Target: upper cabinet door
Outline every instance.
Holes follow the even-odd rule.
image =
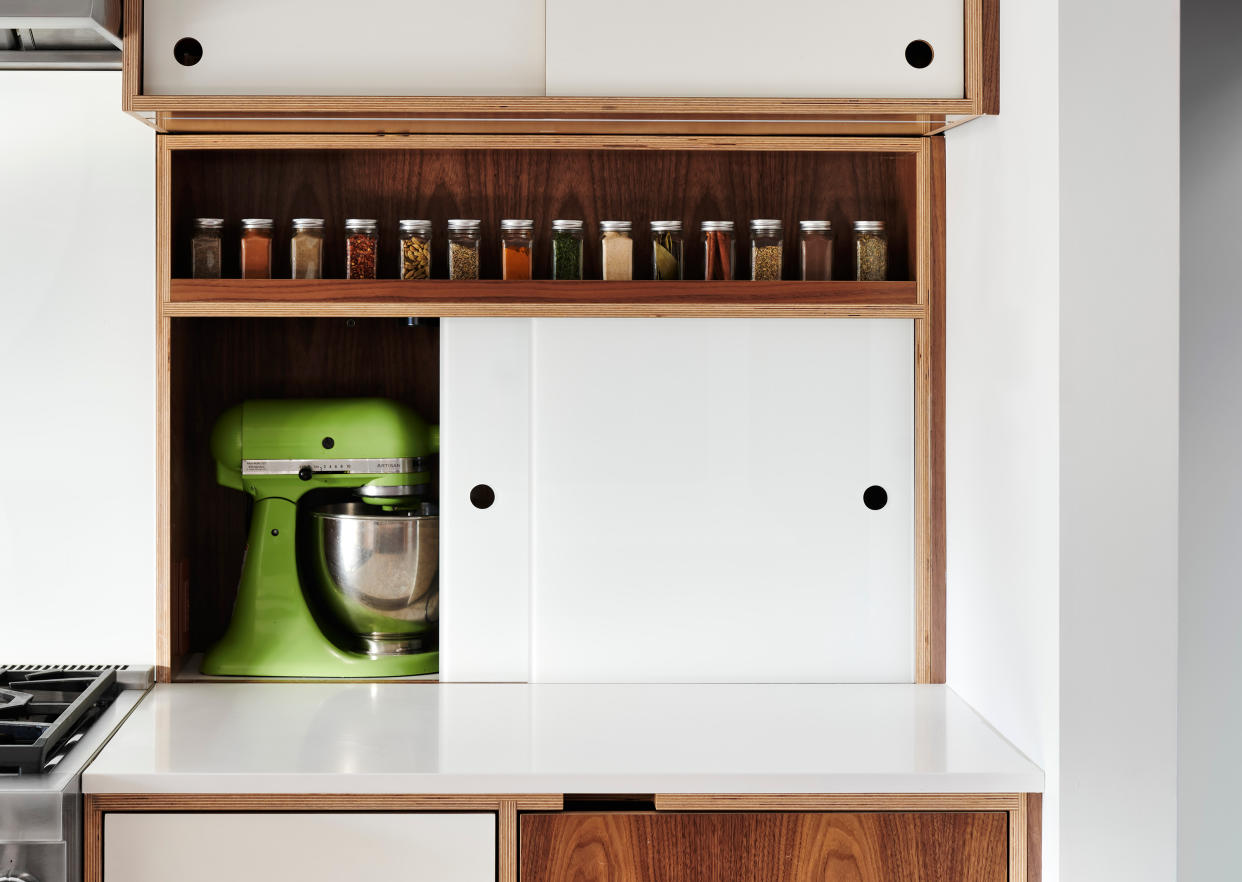
[[[658,0],[629,0],[623,6],[567,0],[547,0],[547,94],[554,96],[593,96],[789,98],[962,98],[965,94],[964,65],[964,7],[961,0],[715,0],[709,5]]]
[[[429,96],[515,96],[544,95],[544,0],[472,0],[468,3],[408,0],[257,0],[144,0],[144,93],[148,95]]]

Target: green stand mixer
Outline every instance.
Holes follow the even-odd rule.
[[[227,410],[217,421],[210,440],[219,484],[248,493],[255,499],[248,542],[232,618],[224,637],[206,653],[201,670],[210,675],[293,677],[377,677],[418,675],[437,671],[438,569],[438,520],[426,498],[432,481],[428,458],[439,450],[438,427],[428,425],[406,406],[383,398],[252,400]]]

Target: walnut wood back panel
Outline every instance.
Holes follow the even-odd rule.
[[[833,813],[597,813],[528,814],[521,817],[520,852],[521,882],[650,882],[661,879],[682,882],[734,882],[740,880],[783,882],[1005,882],[1008,874],[1008,820],[1005,812]]]
[[[635,279],[651,278],[648,222],[657,219],[682,219],[687,237],[686,279],[703,278],[702,256],[696,246],[700,220],[731,219],[737,224],[739,266],[747,266],[748,222],[754,218],[783,218],[786,234],[784,278],[798,278],[797,223],[803,219],[831,219],[837,234],[835,260],[838,278],[851,278],[852,221],[863,219],[886,220],[890,235],[890,280],[913,279],[916,184],[915,155],[877,152],[558,150],[465,150],[177,150],[172,169],[172,276],[189,276],[189,240],[194,216],[225,217],[224,275],[238,276],[238,220],[242,217],[270,217],[276,220],[273,276],[289,277],[290,218],[302,216],[323,217],[327,222],[324,272],[327,278],[343,278],[343,222],[346,217],[376,218],[380,224],[380,276],[395,278],[397,263],[396,226],[400,218],[427,218],[434,222],[433,276],[446,278],[444,230],[449,217],[480,218],[483,222],[482,277],[499,278],[499,223],[502,218],[532,218],[536,225],[536,278],[550,278],[550,224],[555,217],[586,221],[585,277],[599,278],[598,221],[622,218],[634,222],[636,244]]]
[[[172,655],[174,663],[187,653],[203,651],[224,633],[234,600],[248,528],[250,496],[217,484],[209,443],[213,422],[226,408],[250,398],[381,396],[403,401],[430,422],[439,422],[439,362],[438,327],[425,325],[408,327],[403,319],[259,319],[183,318],[172,320],[171,412],[172,591],[181,595],[172,606],[189,619],[174,624]]]

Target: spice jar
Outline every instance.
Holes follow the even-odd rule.
[[[271,279],[271,270],[273,223],[272,219],[246,218],[242,220],[241,250],[241,278],[246,279]]]
[[[501,223],[502,279],[508,281],[529,281],[532,277],[533,244],[532,239],[533,221],[526,219],[503,219]]]
[[[558,220],[553,221],[552,246],[553,280],[583,280],[583,222],[579,220]]]
[[[800,222],[800,250],[801,280],[806,281],[828,281],[832,279],[832,268],[834,237],[831,222],[826,220],[805,220]]]
[[[324,220],[319,218],[295,218],[292,222],[293,233],[290,247],[291,279],[322,279],[324,235]]]
[[[481,221],[474,219],[449,219],[448,224],[448,252],[449,278],[453,280],[477,280],[479,276],[480,232]]]
[[[600,221],[602,280],[627,280],[633,279],[633,242],[631,236],[632,225],[630,221]]]
[[[684,276],[684,251],[683,230],[681,220],[651,221],[651,234],[653,257],[653,278],[657,280],[682,280]]]
[[[346,247],[346,279],[376,279],[377,252],[378,248],[377,222],[373,219],[350,218],[345,221]]]
[[[779,281],[782,276],[783,254],[783,225],[780,219],[753,219],[750,224],[751,236],[751,279],[762,281]]]
[[[853,226],[854,230],[854,246],[856,277],[857,281],[883,281],[887,280],[888,262],[888,242],[885,221],[856,221]]]
[[[705,260],[704,264],[705,268],[704,278],[709,281],[732,280],[734,259],[734,225],[732,221],[703,221],[700,226],[703,237]]]
[[[221,239],[223,218],[196,218],[191,243],[192,270],[191,277],[197,279],[219,279],[221,275]]]
[[[430,278],[431,260],[431,246],[432,228],[430,220],[407,220],[399,220],[399,257],[398,278],[404,280],[424,280]]]

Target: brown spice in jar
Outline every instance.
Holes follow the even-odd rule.
[[[764,281],[780,281],[782,271],[782,245],[764,245],[754,247],[752,251],[752,279]]]
[[[802,280],[807,281],[827,281],[832,279],[832,273],[833,244],[831,239],[824,235],[806,235],[802,238],[801,247]]]
[[[705,231],[705,279],[710,281],[717,280],[732,280],[732,254],[732,234],[726,231]]]
[[[453,242],[449,246],[449,279],[454,280],[477,280],[479,276],[479,253],[477,248]]]
[[[272,238],[271,227],[267,228],[249,228],[243,229],[241,240],[241,278],[246,279],[271,279],[271,252]]]
[[[430,278],[430,242],[426,239],[415,236],[410,236],[401,241],[401,279],[406,280],[421,280]]]
[[[633,240],[627,233],[609,230],[602,233],[601,246],[603,262],[602,280],[617,280],[628,281],[633,279]]]
[[[531,258],[531,251],[529,243],[509,243],[504,246],[502,253],[502,279],[509,281],[526,281],[532,279]]]

